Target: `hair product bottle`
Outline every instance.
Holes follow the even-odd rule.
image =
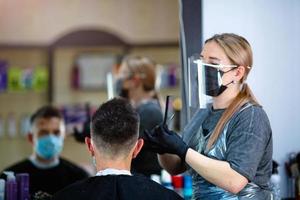
[[[3,172],[7,175],[7,179],[5,189],[5,196],[6,196],[5,200],[17,200],[17,184],[16,179],[13,172]]]
[[[27,173],[20,173],[16,175],[17,184],[18,190],[18,200],[29,200],[29,174]]]
[[[4,200],[5,198],[5,180],[4,179],[0,179],[0,200]]]

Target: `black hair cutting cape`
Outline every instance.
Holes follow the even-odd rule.
[[[178,194],[171,190],[167,189],[159,184],[149,179],[149,178],[138,175],[133,176],[125,175],[108,175],[104,176],[97,176],[89,178],[71,185],[55,194],[53,197],[54,200],[95,200],[160,200],[173,200],[182,199]]]

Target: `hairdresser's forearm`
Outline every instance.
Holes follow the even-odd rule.
[[[225,190],[235,194],[241,191],[245,186],[248,182],[248,180],[230,167],[229,163],[225,161],[221,161],[213,159],[212,159],[197,152],[189,148],[186,155],[186,163],[188,164],[198,173],[205,179],[215,185]]]

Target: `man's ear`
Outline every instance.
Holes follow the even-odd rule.
[[[88,150],[93,157],[95,153],[94,151],[94,148],[92,144],[91,138],[89,137],[85,137],[85,143],[87,146]]]
[[[29,132],[27,135],[27,139],[31,145],[32,143],[33,145],[33,133]]]
[[[136,157],[141,150],[144,144],[144,140],[142,139],[138,139],[138,140],[134,148],[133,155],[132,157],[135,158],[136,158]]]

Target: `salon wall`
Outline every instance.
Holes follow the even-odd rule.
[[[290,196],[287,184],[287,177],[285,171],[284,163],[287,159],[287,155],[291,152],[300,150],[300,125],[299,121],[300,117],[300,109],[299,105],[300,95],[299,73],[300,43],[300,1],[296,0],[267,0],[263,1],[259,0],[229,0],[225,1],[217,0],[203,0],[203,38],[206,39],[216,33],[231,32],[239,34],[247,38],[253,48],[254,60],[253,70],[250,75],[248,81],[254,93],[266,111],[269,117],[273,131],[274,154],[273,155],[274,159],[280,163],[281,187],[282,198]]]
[[[109,53],[111,54],[122,55],[122,49],[114,47],[98,48],[85,47],[81,48],[75,48],[58,48],[55,53],[54,58],[54,98],[54,103],[57,105],[71,104],[89,102],[93,105],[98,105],[108,99],[106,88],[101,89],[97,90],[75,90],[70,87],[71,71],[73,66],[74,58],[82,53],[92,53],[105,54]],[[127,53],[130,55],[141,55],[146,56],[152,59],[156,62],[160,64],[165,65],[172,63],[180,64],[179,57],[179,47],[163,47],[165,48],[157,47],[147,48],[141,47],[137,47],[132,49]],[[180,96],[179,89],[177,86],[176,88],[166,89],[161,90],[162,95],[169,94]]]
[[[25,1],[13,0],[0,0],[0,24],[1,30],[0,43],[31,44],[48,44],[52,42],[63,34],[78,28],[96,28],[109,31],[119,34],[125,41],[139,43],[164,41],[173,41],[178,39],[178,2],[173,0],[121,0],[90,0],[86,1],[78,0],[59,0],[45,1],[29,0]]]

